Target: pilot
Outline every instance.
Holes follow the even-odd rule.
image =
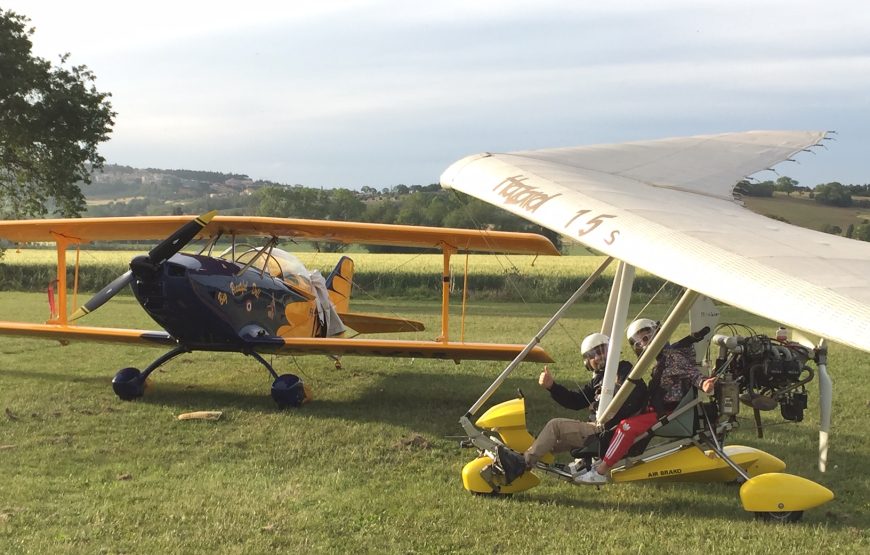
[[[511,482],[530,468],[543,456],[548,453],[560,453],[583,447],[591,436],[597,432],[593,422],[564,418],[555,418],[548,422],[528,450],[521,454],[504,447],[499,447],[497,455],[507,483]],[[546,389],[557,403],[566,408],[576,410],[590,408],[593,414],[597,407],[604,375],[605,364],[609,343],[609,337],[600,333],[593,333],[584,338],[580,348],[586,369],[593,373],[591,380],[578,390],[572,390],[555,381],[546,365],[539,377],[539,384]],[[635,414],[645,406],[646,398],[646,386],[642,380],[638,380],[632,394],[609,424],[611,427],[621,420]],[[617,388],[628,375],[633,367],[629,361],[620,361],[617,371]],[[610,433],[600,438],[603,449],[610,438]]]
[[[698,371],[695,364],[691,341],[681,340],[678,345],[666,345],[658,356],[649,385],[649,394],[646,410],[640,414],[623,419],[619,422],[609,446],[600,464],[575,479],[578,483],[597,485],[608,483],[608,474],[613,465],[626,455],[637,437],[649,430],[660,417],[673,411],[685,394],[683,384],[687,382],[709,394],[713,392],[716,378],[707,378]],[[636,354],[640,356],[648,346],[658,330],[658,323],[649,319],[638,319],[631,323],[627,331],[629,341]]]

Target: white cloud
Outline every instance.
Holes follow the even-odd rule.
[[[454,159],[478,150],[508,150],[756,128],[840,128],[841,138],[831,152],[861,153],[870,142],[870,13],[860,1],[788,2],[674,0],[643,4],[633,1],[446,1],[426,4],[390,1],[234,2],[152,2],[140,5],[94,0],[60,3],[43,0],[10,0],[4,6],[30,16],[36,28],[35,51],[46,58],[70,50],[74,63],[85,63],[96,72],[100,89],[111,91],[118,116],[113,138],[102,151],[110,160],[134,165],[226,169],[272,179],[315,184],[430,182]],[[805,164],[843,181],[870,181],[859,160],[823,154]]]

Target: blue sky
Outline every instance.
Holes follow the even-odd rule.
[[[98,89],[111,92],[117,116],[113,136],[100,150],[109,162],[140,167],[181,168],[245,173],[254,178],[324,187],[433,183],[450,163],[468,154],[602,143],[754,129],[819,129],[839,132],[827,148],[776,168],[807,186],[830,181],[870,184],[870,11],[861,0],[726,2],[662,0],[647,6],[631,1],[442,1],[433,3],[369,1],[193,2],[154,0],[149,2],[5,0],[2,7],[30,16],[35,27],[34,52],[51,60],[64,51],[96,72]]]

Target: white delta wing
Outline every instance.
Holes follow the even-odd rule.
[[[755,131],[602,145],[468,156],[450,166],[441,177],[442,187],[456,189],[512,212],[596,250],[722,302],[800,330],[870,352],[870,243],[858,241],[797,227],[753,213],[735,200],[734,189],[739,180],[820,144],[827,133],[799,131]]]

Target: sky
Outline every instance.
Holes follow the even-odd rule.
[[[34,54],[53,61],[67,51],[73,64],[85,64],[96,74],[98,90],[111,92],[116,121],[110,140],[99,148],[108,163],[145,167],[223,171],[289,184],[352,188],[435,183],[451,163],[469,154],[606,143],[757,129],[836,130],[827,147],[777,166],[777,171],[809,186],[830,181],[870,184],[870,9],[863,0],[732,0],[586,1],[441,0],[437,2],[381,1],[164,1],[134,3],[111,0],[1,0],[0,7],[29,16],[35,29]],[[766,171],[756,177],[774,180],[778,175]]]

